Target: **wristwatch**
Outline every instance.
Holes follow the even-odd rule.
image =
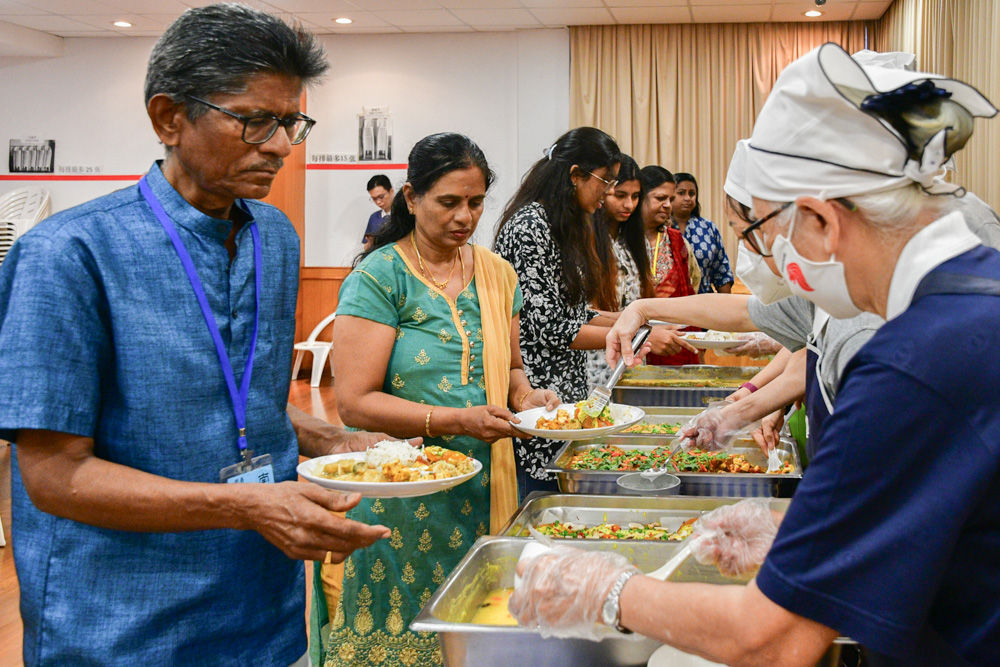
[[[626,582],[632,577],[641,573],[636,569],[630,569],[620,574],[616,580],[602,606],[601,615],[601,620],[604,625],[611,627],[624,634],[631,634],[633,632],[620,625],[621,612],[619,600],[621,592]]]

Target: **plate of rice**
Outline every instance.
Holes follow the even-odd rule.
[[[734,333],[710,330],[703,332],[693,332],[684,334],[683,339],[688,342],[694,347],[700,349],[724,349],[740,346],[744,341],[737,338]]]
[[[436,446],[415,447],[406,442],[385,440],[377,443],[363,452],[354,452],[318,457],[299,463],[297,473],[307,480],[327,488],[374,498],[413,497],[433,494],[455,486],[471,479],[482,471],[482,462],[456,451]]]

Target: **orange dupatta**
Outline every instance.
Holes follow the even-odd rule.
[[[511,357],[510,339],[512,320],[512,311],[517,282],[516,272],[503,258],[478,245],[472,245],[475,265],[475,283],[480,306],[484,343],[483,357],[487,403],[506,408],[508,403]],[[497,534],[518,508],[517,482],[512,439],[506,438],[494,442],[491,447],[490,494],[491,498],[490,519],[490,534]]]

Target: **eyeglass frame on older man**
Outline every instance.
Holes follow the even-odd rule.
[[[243,129],[241,137],[244,142],[251,145],[260,145],[266,143],[274,136],[279,126],[284,127],[289,139],[290,144],[295,145],[301,144],[306,138],[315,124],[315,120],[301,113],[289,118],[281,118],[266,115],[250,116],[243,115],[189,94],[184,94],[187,98],[221,112],[243,122]],[[263,121],[265,120],[272,123],[266,137],[259,141],[252,141],[247,138],[247,133],[250,121]],[[305,122],[304,129],[292,135],[290,131],[299,122]]]
[[[763,240],[758,238],[757,231],[764,223],[775,217],[795,202],[788,202],[781,205],[769,213],[750,222],[746,228],[740,232],[741,236],[754,252],[765,258],[772,257],[772,254],[764,251],[764,245]]]
[[[773,257],[772,253],[763,251],[764,243],[757,235],[758,229],[766,222],[775,217],[787,208],[795,203],[793,202],[786,202],[771,212],[755,220],[751,221],[745,229],[740,232],[741,236],[754,252],[765,258]],[[857,210],[857,205],[848,199],[844,198],[837,198],[833,200],[853,212]]]

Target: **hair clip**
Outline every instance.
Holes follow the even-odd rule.
[[[952,96],[951,92],[937,86],[930,80],[925,80],[919,84],[910,83],[891,91],[869,95],[862,102],[860,106],[861,110],[869,112],[901,112],[909,110],[918,105],[940,98],[948,99]]]
[[[552,160],[554,151],[556,147],[556,144],[552,144],[548,149],[543,150],[543,154],[545,154],[548,160]]]

